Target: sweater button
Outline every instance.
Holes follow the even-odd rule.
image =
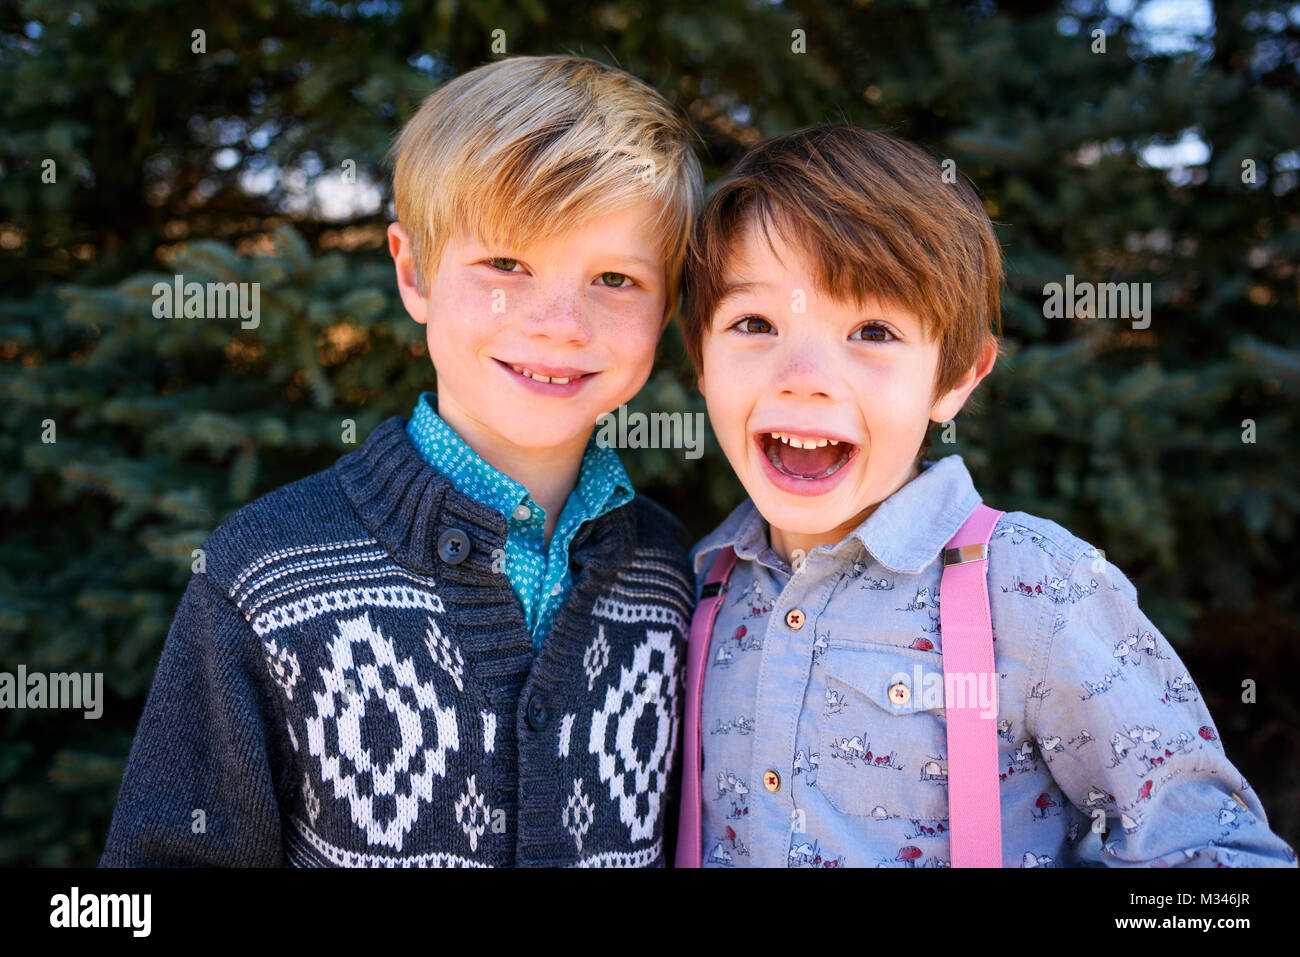
[[[527,719],[530,727],[535,731],[543,731],[549,723],[549,713],[545,699],[540,693],[534,693],[530,698],[527,705]]]
[[[470,552],[470,544],[468,536],[462,529],[452,528],[444,531],[439,537],[437,549],[440,559],[449,564],[459,564],[467,558]]]

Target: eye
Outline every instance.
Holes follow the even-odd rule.
[[[603,272],[600,277],[603,283],[611,288],[625,288],[630,285],[635,283],[632,279],[624,274],[616,272]],[[626,285],[613,285],[605,281],[610,277],[614,277],[628,281]]]
[[[494,268],[507,272],[514,272],[513,266],[518,264],[518,260],[504,257],[493,257],[486,261]],[[508,264],[503,266],[497,264]]]
[[[889,327],[880,322],[870,322],[858,328],[850,338],[861,338],[865,341],[878,342],[885,342],[897,338]],[[857,332],[868,332],[872,331],[884,333],[888,338],[864,337],[857,337]]]
[[[773,329],[771,325],[765,318],[751,315],[742,317],[727,328],[734,329],[744,326],[740,331],[752,334],[765,334]],[[749,324],[758,323],[762,328],[755,329]]]

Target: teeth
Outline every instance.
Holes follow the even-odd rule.
[[[776,432],[770,432],[771,437],[795,448],[819,448],[828,445],[839,445],[839,440],[823,438],[810,438],[804,439],[784,433]]]
[[[549,377],[535,373],[523,367],[513,365],[509,366],[515,371],[527,377],[543,383],[551,383],[563,385],[580,377],[581,376],[557,377]]]

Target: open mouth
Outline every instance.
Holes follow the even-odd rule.
[[[813,481],[829,477],[844,467],[858,451],[858,446],[845,440],[815,435],[806,435],[784,432],[759,432],[755,437],[762,452],[778,471],[794,479]]]

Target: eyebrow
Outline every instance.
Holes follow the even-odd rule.
[[[622,253],[616,251],[608,254],[609,258],[629,263],[641,265],[651,270],[663,270],[664,262],[629,253]],[[508,243],[481,240],[471,235],[470,240],[479,251],[490,251],[494,249],[511,248]],[[520,251],[516,249],[512,251]]]
[[[640,256],[635,255],[623,254],[615,252],[611,254],[611,258],[625,262],[642,265],[651,270],[663,268],[663,263]]]
[[[737,281],[728,283],[721,287],[720,294],[718,301],[720,303],[734,297],[746,294],[757,288],[770,286],[768,282],[750,281]]]

